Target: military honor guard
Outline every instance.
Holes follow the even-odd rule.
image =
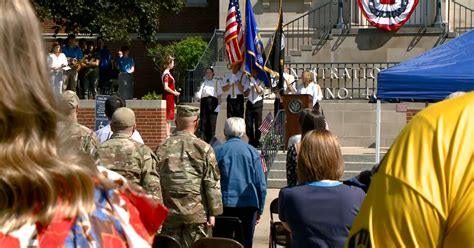
[[[246,82],[244,86],[244,94],[247,98],[245,117],[246,133],[249,139],[249,144],[257,148],[261,147],[259,142],[261,135],[259,128],[262,122],[263,97],[263,93],[264,85],[262,81],[257,78],[258,71],[256,69],[252,69],[252,74]]]
[[[215,135],[216,123],[217,117],[220,110],[221,97],[222,91],[222,87],[219,81],[214,78],[214,72],[213,68],[206,68],[206,75],[205,79],[202,83],[196,95],[197,98],[200,99],[200,109],[201,127],[204,133],[205,141],[209,143]]]
[[[239,117],[244,118],[244,101],[243,90],[244,92],[243,86],[245,82],[243,81],[247,78],[241,70],[240,71],[241,64],[235,64],[230,66],[232,71],[225,76],[225,82],[223,88],[224,91],[229,91],[229,94],[227,98],[227,118],[234,117]]]

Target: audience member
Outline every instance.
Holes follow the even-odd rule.
[[[157,158],[155,154],[149,147],[134,140],[131,137],[136,128],[135,117],[133,110],[123,107],[118,109],[112,114],[111,127],[114,132],[110,139],[100,145],[99,153],[101,164],[106,168],[116,172],[123,176],[129,181],[144,188],[146,192],[154,196],[158,200],[162,200],[159,176],[156,169],[157,163]]]
[[[216,79],[214,79],[214,72],[213,68],[206,68],[206,78],[202,83],[199,90],[196,95],[200,99],[201,121],[201,128],[203,129],[205,140],[206,142],[210,143],[215,134],[216,124],[218,113],[220,108],[222,89],[220,82]]]
[[[301,145],[301,150],[298,156],[298,180],[301,184],[294,187],[283,188],[279,194],[279,216],[284,225],[291,233],[291,247],[343,247],[354,219],[365,196],[364,192],[358,188],[345,185],[338,181],[342,177],[344,170],[344,163],[339,144],[336,137],[328,130],[313,130],[304,136]]]
[[[306,109],[301,111],[299,115],[299,120],[301,132],[301,137],[304,137],[309,131],[314,130],[326,130],[327,128],[325,117],[320,113],[318,109],[310,110],[312,109]],[[297,179],[297,158],[299,151],[301,148],[300,140],[295,143],[288,146],[286,165],[287,181],[287,186],[294,186],[298,184]]]
[[[62,131],[58,129],[59,107],[49,82],[40,24],[29,1],[25,0],[0,1],[1,14],[0,19],[0,106],[0,159],[1,163],[0,184],[0,247],[105,247],[146,247],[159,226],[150,227],[156,221],[150,218],[147,223],[142,222],[143,210],[132,204],[131,195],[138,199],[146,201],[142,195],[118,189],[113,183],[102,176],[92,160],[75,146],[69,134],[68,126]]]
[[[223,144],[216,147],[215,151],[221,175],[221,180],[222,198],[224,209],[223,216],[232,216],[237,217],[242,221],[244,237],[244,247],[248,248],[252,247],[255,226],[260,217],[263,212],[266,194],[266,180],[258,151],[253,147],[243,142],[241,139],[245,132],[245,123],[243,119],[238,117],[231,117],[225,121],[224,133],[227,141]]]
[[[66,89],[69,90],[76,91],[77,86],[78,74],[79,69],[80,71],[81,61],[83,58],[83,52],[80,47],[76,45],[76,40],[74,34],[69,34],[66,40],[66,45],[62,47],[61,51],[64,53],[68,60],[68,63],[71,69],[64,72],[65,78]]]
[[[249,144],[256,148],[260,148],[260,143],[261,131],[259,130],[262,120],[263,98],[263,89],[264,85],[262,81],[257,78],[258,74],[258,70],[256,68],[252,68],[252,75],[246,81],[244,85],[244,96],[247,97],[247,100],[245,112],[245,119],[246,133],[249,140]]]
[[[135,68],[135,64],[133,59],[129,55],[129,46],[122,46],[121,49],[123,56],[118,58],[118,67],[119,71],[118,80],[118,93],[123,99],[128,100],[132,99],[134,94],[133,75]]]
[[[105,102],[105,114],[109,120],[110,122],[115,111],[115,110],[122,107],[126,107],[126,101],[119,97],[120,96],[112,95]],[[110,123],[109,124],[100,129],[96,131],[96,134],[100,143],[102,143],[109,139],[112,136],[113,132]],[[131,137],[134,140],[142,144],[144,144],[144,142],[138,130],[134,130],[134,131]]]
[[[227,91],[231,89],[227,98],[227,118],[234,117],[239,117],[244,118],[244,98],[243,93],[244,89],[243,86],[247,78],[244,73],[240,70],[241,66],[241,63],[236,63],[238,64],[231,65],[231,72],[225,75],[225,82],[223,86],[223,91]]]
[[[298,86],[297,90],[297,94],[308,94],[312,96],[313,102],[313,106],[318,102],[320,102],[323,98],[323,94],[319,84],[318,84],[314,82],[315,78],[314,73],[309,70],[305,70],[303,73],[302,77],[303,83]]]
[[[474,118],[474,92],[457,97],[434,104],[417,114],[402,131],[391,147],[374,174],[365,200],[351,230],[350,237],[346,243],[347,247],[402,247],[474,247],[474,220],[473,194],[474,190],[473,178]]]
[[[62,94],[63,90],[63,69],[67,67],[68,66],[68,62],[66,56],[61,51],[61,47],[58,42],[54,42],[52,46],[51,52],[48,57],[48,67],[50,70],[50,76],[53,87],[54,92],[56,96],[60,96]]]
[[[175,80],[170,71],[174,68],[174,58],[168,55],[164,59],[162,66],[164,70],[161,78],[163,83],[164,91],[163,97],[166,101],[166,127],[167,137],[171,136],[171,123],[174,119],[175,109],[175,97],[179,97],[180,93],[176,89]]]
[[[464,95],[465,94],[467,93],[463,91],[457,91],[455,92],[454,92],[450,94],[445,98],[448,99],[449,99]]]
[[[158,159],[158,169],[162,186],[163,202],[171,211],[163,226],[162,233],[172,236],[178,240],[183,247],[189,247],[197,240],[207,236],[207,228],[213,227],[215,223],[215,216],[222,214],[222,198],[219,179],[220,175],[214,152],[210,145],[194,135],[198,125],[199,108],[183,105],[178,105],[177,110],[176,126],[177,130],[173,135],[157,148],[156,152]]]
[[[63,114],[67,117],[66,121],[59,123],[60,127],[67,126],[70,131],[69,135],[73,138],[80,142],[80,149],[87,153],[91,155],[94,159],[98,159],[98,149],[99,143],[95,134],[92,130],[82,125],[77,122],[77,117],[79,110],[79,99],[77,95],[74,91],[66,90],[62,96],[61,107]]]

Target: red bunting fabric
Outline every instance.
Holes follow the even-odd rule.
[[[380,29],[390,31],[396,31],[406,23],[416,8],[419,0],[358,0],[358,4],[362,12],[368,21],[372,25]]]

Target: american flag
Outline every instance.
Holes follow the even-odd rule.
[[[272,122],[273,122],[273,116],[271,112],[269,112],[263,121],[259,128],[259,131],[260,129],[262,135],[265,135],[270,131]]]
[[[239,0],[230,0],[229,5],[228,13],[226,21],[225,36],[224,35],[225,41],[226,51],[227,57],[229,60],[230,64],[234,64],[243,61],[243,49],[244,41],[241,20],[241,16],[239,6]]]

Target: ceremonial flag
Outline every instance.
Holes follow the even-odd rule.
[[[271,112],[269,112],[263,121],[259,128],[259,131],[260,129],[262,135],[265,136],[271,129],[271,125],[273,121],[273,117]]]
[[[225,30],[224,41],[226,49],[226,54],[230,64],[235,64],[243,61],[243,50],[244,41],[242,29],[240,9],[239,8],[239,0],[230,0],[229,3],[228,14],[226,20],[226,26]]]
[[[265,86],[270,87],[270,80],[268,75],[264,69],[264,64],[266,59],[265,54],[263,43],[260,36],[252,7],[251,0],[246,0],[246,10],[245,43],[246,47],[245,62],[244,70],[247,74],[251,74],[253,68],[257,69],[258,73],[257,78],[264,82]]]
[[[265,63],[265,70],[270,73],[273,78],[278,78],[278,82],[276,86],[277,90],[283,90],[283,86],[284,82],[283,73],[284,62],[285,46],[284,35],[282,27],[283,20],[282,9],[282,1],[280,0],[278,25],[274,34],[271,40],[270,51],[268,55],[267,61]]]

